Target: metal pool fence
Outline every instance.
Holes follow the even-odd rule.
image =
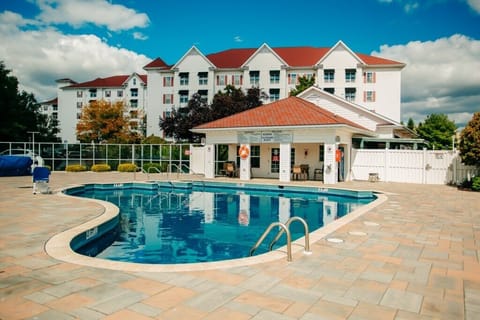
[[[96,164],[109,164],[112,170],[117,170],[118,165],[122,163],[132,163],[141,168],[145,168],[153,165],[161,172],[175,172],[188,173],[190,169],[190,150],[192,145],[188,144],[95,144],[73,143],[17,142],[0,142],[0,151],[3,155],[23,153],[27,155],[34,154],[40,155],[44,162],[44,165],[49,167],[53,171],[61,171],[65,170],[67,166],[77,164],[85,166],[87,170]]]

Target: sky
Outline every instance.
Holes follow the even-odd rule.
[[[80,82],[102,77],[136,72],[146,74],[142,67],[159,56],[168,64],[175,64],[194,45],[205,55],[233,48],[257,48],[265,43],[272,47],[311,46],[318,47],[331,47],[341,40],[354,52],[369,54],[405,63],[402,73],[402,122],[412,118],[417,124],[433,113],[444,113],[461,128],[472,118],[473,112],[480,112],[480,0],[281,0],[269,1],[247,0],[231,2],[224,1],[106,0],[0,0],[0,59],[20,82],[20,89],[33,93],[38,101],[46,101],[56,97],[56,79],[67,78]]]

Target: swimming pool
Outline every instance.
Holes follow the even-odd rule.
[[[269,224],[275,221],[286,222],[291,216],[301,217],[306,220],[311,232],[374,200],[375,196],[370,191],[357,191],[291,186],[277,186],[239,183],[193,182],[168,182],[85,185],[67,190],[66,194],[103,200],[113,203],[120,208],[120,214],[109,221],[76,236],[71,242],[71,247],[77,252],[88,256],[117,261],[151,264],[179,264],[228,260],[247,257],[251,248]],[[303,225],[291,223],[292,240],[304,236]],[[260,254],[268,251],[268,245],[277,232],[272,232],[256,253]],[[277,246],[284,245],[285,237],[282,237]]]

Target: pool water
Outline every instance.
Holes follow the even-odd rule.
[[[99,258],[128,262],[164,264],[188,263],[217,261],[247,257],[251,248],[269,225],[273,222],[286,222],[291,216],[299,216],[306,221],[311,232],[374,200],[373,196],[361,198],[338,196],[314,192],[302,192],[283,190],[255,190],[223,187],[219,186],[209,187],[203,186],[179,189],[168,187],[159,187],[153,190],[131,187],[104,189],[88,188],[73,195],[108,201],[120,207],[120,216],[114,228],[99,238],[76,249],[78,253]],[[302,223],[293,222],[290,226],[292,241],[305,235]],[[268,251],[268,246],[279,229],[275,228],[254,254],[260,254]],[[287,237],[283,235],[274,248],[284,245]]]

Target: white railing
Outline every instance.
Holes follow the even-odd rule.
[[[119,163],[134,163],[141,169],[146,163],[155,163],[160,167],[160,171],[165,172],[174,165],[181,168],[190,167],[190,144],[94,144],[96,143],[84,144],[46,143],[42,142],[0,142],[0,152],[4,152],[8,154],[16,149],[29,150],[41,156],[45,165],[49,167],[53,171],[63,171],[68,165],[79,164],[86,166],[89,170],[93,164],[109,164],[112,170],[116,170]]]

